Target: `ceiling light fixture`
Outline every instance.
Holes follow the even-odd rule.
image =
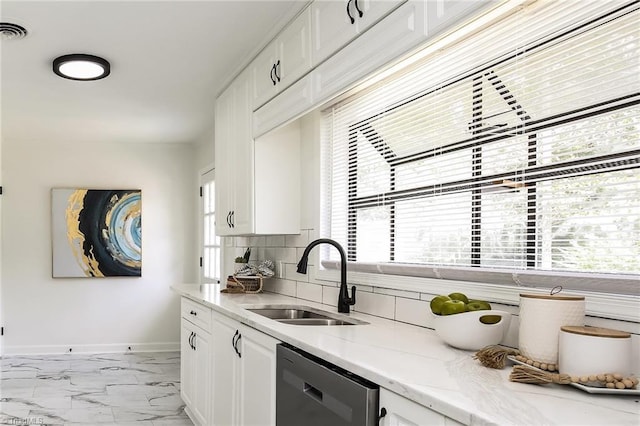
[[[102,58],[96,56],[84,54],[71,54],[58,57],[53,62],[53,69],[54,73],[61,77],[73,80],[86,81],[98,80],[108,76],[110,73],[110,66],[109,62]]]

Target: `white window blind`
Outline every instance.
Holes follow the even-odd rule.
[[[562,287],[640,295],[640,25],[638,2],[578,1],[533,2],[463,40],[450,35],[445,47],[369,88],[323,111],[323,140],[325,148],[323,232],[345,245],[351,270],[509,284]],[[325,266],[334,263],[332,250],[322,253]]]

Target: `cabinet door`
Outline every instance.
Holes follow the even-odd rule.
[[[239,381],[240,399],[239,424],[244,425],[275,425],[276,393],[275,385],[276,363],[276,346],[278,341],[262,333],[250,328],[243,326],[239,329],[241,335],[238,345],[238,349],[241,354],[240,363],[240,374]]]
[[[365,31],[378,21],[407,0],[357,0],[358,8],[363,12],[362,17],[359,17],[356,21],[357,30],[359,34]]]
[[[239,375],[238,357],[231,344],[235,341],[237,328],[236,322],[216,314],[213,319],[212,329],[213,349],[213,365],[214,375],[212,405],[212,424],[215,425],[225,426],[238,424],[236,413],[238,409],[238,397],[239,393],[236,385]]]
[[[231,134],[233,126],[232,120],[233,100],[234,90],[230,87],[218,97],[216,102],[215,119],[215,158],[216,180],[216,189],[215,193],[216,213],[215,223],[217,235],[229,235],[232,230],[229,220],[233,206],[232,178],[230,175],[232,157],[230,151],[232,140]]]
[[[209,415],[211,388],[211,368],[210,335],[182,317],[181,322],[181,396],[187,407],[190,415],[198,423],[204,425],[209,424]]]
[[[379,405],[381,410],[386,410],[386,414],[381,418],[380,426],[417,426],[430,425],[435,426],[440,425],[442,426],[456,424],[446,422],[446,417],[436,412],[407,399],[385,389],[381,388]]]
[[[278,92],[284,90],[311,69],[311,9],[307,8],[303,13],[294,20],[282,33],[276,40],[277,56],[276,60],[277,68],[277,74],[280,79],[277,84]]]
[[[194,373],[193,382],[194,394],[192,400],[192,411],[194,416],[202,425],[206,425],[210,424],[210,417],[209,413],[211,402],[211,389],[212,367],[210,336],[209,334],[200,329],[196,329],[194,337],[192,341],[194,347],[193,352],[193,359],[196,367]]]
[[[194,396],[193,398],[194,391],[195,363],[193,351],[190,344],[194,326],[183,318],[181,320],[181,348],[180,389],[181,397],[185,404],[189,407],[193,406]]]
[[[312,57],[314,66],[318,64],[339,50],[357,36],[365,31],[382,18],[407,0],[346,0],[342,1],[326,0],[316,0],[311,4],[313,34],[312,39],[313,53]]]
[[[238,77],[233,85],[234,90],[233,123],[233,141],[229,151],[231,158],[228,159],[228,163],[233,169],[228,171],[232,181],[227,188],[233,195],[234,204],[232,212],[232,234],[236,235],[252,233],[254,222],[254,206],[253,202],[254,196],[254,154],[252,134],[252,113],[250,105],[250,81],[246,72]]]
[[[252,110],[258,108],[272,98],[276,93],[277,80],[275,74],[275,68],[277,52],[276,43],[272,42],[253,60],[250,66],[250,77],[253,82],[252,94],[251,99]]]
[[[251,101],[252,111],[260,108],[278,93],[285,89],[301,77],[311,69],[311,13],[309,7],[304,12],[288,25],[279,36],[260,53],[252,62],[250,66],[253,85]]]
[[[216,233],[221,236],[245,234],[253,232],[253,181],[254,177],[253,160],[253,144],[251,122],[250,93],[250,83],[247,71],[238,77],[216,101],[216,130],[215,153],[216,175]]]
[[[340,0],[316,0],[311,4],[312,26],[312,61],[314,66],[318,64],[340,49],[356,36],[357,31],[352,1]],[[353,24],[347,12],[347,4],[349,4],[349,12],[354,19]]]
[[[359,81],[423,42],[427,37],[425,2],[421,1],[405,3],[386,17],[362,36],[353,41],[346,47],[315,69],[313,73],[313,92],[312,97],[315,104],[319,104],[343,92]]]

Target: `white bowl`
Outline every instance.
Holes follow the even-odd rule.
[[[442,316],[438,315],[433,315],[434,319],[434,327],[437,335],[444,341],[451,346],[461,349],[470,350],[478,350],[490,345],[494,345],[500,343],[508,331],[511,318],[511,314],[507,312],[496,310],[482,310]],[[480,318],[489,315],[501,316],[501,318],[496,324],[486,324],[481,322]]]

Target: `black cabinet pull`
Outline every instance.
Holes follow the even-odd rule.
[[[231,211],[231,227],[234,228],[235,228],[235,211]]]
[[[188,340],[189,346],[194,350],[195,350],[195,346],[193,342],[193,340],[195,337],[195,333],[193,332],[192,331]]]
[[[195,352],[196,349],[196,338],[197,336],[195,332],[193,334],[192,343],[192,347]]]
[[[379,417],[378,418],[378,422],[380,422],[384,416],[385,417],[387,415],[387,411],[385,407],[382,407],[380,411]]]
[[[232,346],[236,352],[237,354],[236,341],[236,337],[238,336],[239,332],[237,329],[232,339]]]
[[[190,313],[191,315],[196,316],[197,316],[197,312],[193,310],[191,310]]]
[[[350,5],[353,0],[348,0],[346,7],[346,11],[352,25],[353,24],[355,23],[355,20],[353,16],[351,15],[350,10]]]
[[[271,69],[270,74],[270,78],[274,86],[276,85],[276,80],[274,76],[275,73],[276,74],[276,65],[274,64]]]
[[[241,357],[241,354],[237,346],[238,343],[241,338],[241,334],[240,333],[237,329],[232,340],[232,343],[234,350],[239,357]]]
[[[360,18],[364,17],[363,16],[363,12],[358,6],[358,0],[354,0],[354,4]]]
[[[280,61],[279,59],[275,65],[274,64],[275,74],[276,78],[279,83],[281,81],[280,68]]]
[[[227,215],[226,220],[228,227],[231,227],[230,217],[231,215],[231,211],[229,211]]]

